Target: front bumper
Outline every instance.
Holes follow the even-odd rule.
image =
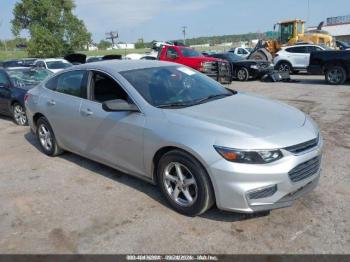
[[[210,169],[215,192],[217,206],[219,209],[245,213],[250,213],[275,209],[290,206],[298,198],[313,190],[318,185],[320,174],[320,163],[315,172],[306,178],[296,182],[292,181],[288,173],[296,167],[317,157],[321,158],[322,152],[322,139],[319,140],[318,146],[303,154],[295,155],[283,149],[284,157],[276,162],[262,165],[242,164],[229,162],[223,159],[213,164]],[[257,197],[251,199],[252,193],[263,196],[261,198]],[[264,198],[264,193],[260,194],[265,189],[267,189],[268,196]]]
[[[269,73],[273,72],[274,70],[274,68],[272,67],[268,67],[266,68],[252,69],[251,67],[250,71],[250,75],[254,78],[260,78]]]

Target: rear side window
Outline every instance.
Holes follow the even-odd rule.
[[[0,71],[0,85],[8,85],[9,83],[8,77],[7,77],[6,73],[5,73],[2,71]]]
[[[45,85],[46,88],[62,93],[78,97],[84,97],[83,92],[84,87],[83,83],[84,81],[85,71],[81,70],[77,70],[79,71],[72,71],[61,74],[47,81]]]
[[[292,53],[307,53],[307,48],[304,46],[297,46],[299,47],[295,47],[287,48],[286,51]]]
[[[321,51],[323,50],[319,47],[315,46],[308,46],[308,53],[310,53],[316,51]]]

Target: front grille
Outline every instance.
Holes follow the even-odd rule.
[[[288,173],[289,177],[293,182],[297,182],[307,178],[317,173],[319,170],[321,162],[321,156],[317,156],[317,157],[311,159],[299,165],[294,168]]]
[[[263,189],[260,189],[252,192],[248,194],[249,199],[257,199],[269,197],[276,193],[277,189],[277,185],[274,185],[274,186]]]
[[[288,147],[284,148],[286,150],[292,153],[297,154],[298,154],[313,148],[317,146],[319,141],[319,135],[318,137],[314,139],[303,143]]]
[[[221,83],[231,83],[231,72],[229,63],[223,62],[206,62],[202,64],[203,68],[203,73],[211,77],[217,81],[219,81]]]
[[[269,63],[264,62],[260,62],[258,65],[260,69],[264,69],[269,67]]]

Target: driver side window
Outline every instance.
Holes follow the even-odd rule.
[[[111,100],[121,99],[127,101],[131,104],[131,101],[128,96],[127,94],[119,84],[114,80],[110,77],[105,74],[98,72],[94,71],[92,75],[90,86],[90,99],[97,102],[102,103]]]
[[[169,58],[173,59],[176,55],[177,57],[179,56],[177,51],[173,48],[168,48],[166,53],[166,57]]]
[[[9,81],[5,73],[0,71],[0,85],[9,85]]]

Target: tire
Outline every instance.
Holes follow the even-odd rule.
[[[63,151],[58,145],[53,131],[49,123],[45,117],[42,117],[38,119],[37,123],[37,127],[36,134],[41,148],[44,153],[49,156],[53,157],[63,153]]]
[[[276,67],[277,70],[281,72],[287,72],[291,73],[293,72],[293,68],[291,64],[289,62],[281,61],[283,62],[279,62]]]
[[[22,105],[21,105],[18,103],[14,103],[12,107],[12,116],[15,123],[20,126],[24,126],[28,125],[28,121],[25,110]]]
[[[198,161],[191,156],[184,152],[179,150],[174,150],[167,153],[160,159],[157,171],[158,184],[163,194],[171,206],[179,213],[189,216],[196,216],[203,213],[213,206],[215,197],[210,179],[207,173]],[[181,172],[177,172],[179,168]],[[183,174],[180,176],[177,174]]]
[[[344,84],[347,78],[347,75],[345,69],[341,66],[333,65],[335,66],[332,66],[328,67],[325,73],[325,79],[328,84],[335,85],[340,85]]]
[[[250,76],[249,73],[248,69],[244,68],[246,67],[243,67],[239,68],[236,72],[236,76],[239,81],[248,81]]]

